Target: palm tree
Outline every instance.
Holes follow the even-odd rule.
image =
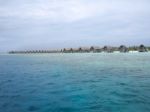
[[[95,52],[93,51],[95,50],[93,46],[91,46],[90,49],[91,52]]]
[[[63,52],[66,52],[66,49],[64,47]]]
[[[142,43],[139,47],[139,52],[147,52],[147,49],[146,48]]]
[[[82,52],[82,48],[81,47],[77,50],[80,52]]]

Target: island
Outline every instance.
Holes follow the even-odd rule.
[[[58,50],[32,50],[18,51],[14,50],[7,53],[12,54],[24,54],[39,53],[103,53],[101,52],[109,53],[118,52],[122,53],[135,52],[148,52],[150,51],[150,47],[144,46],[146,45],[141,44],[140,46],[128,46],[128,47],[124,45],[120,45],[119,47],[111,46],[105,46],[101,47],[97,46],[86,47],[72,48],[65,48]]]

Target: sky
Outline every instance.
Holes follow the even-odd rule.
[[[102,46],[107,45],[118,46],[122,44],[127,45],[137,45],[141,44],[150,45],[150,0],[0,0],[0,51],[21,50],[47,49],[56,49],[73,47],[88,46]]]

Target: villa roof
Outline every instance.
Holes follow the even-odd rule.
[[[93,46],[95,50],[96,49],[101,49],[101,47],[97,46]]]
[[[79,49],[85,50],[89,50],[91,48],[87,47],[79,47]]]

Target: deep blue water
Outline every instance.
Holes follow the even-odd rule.
[[[49,54],[27,55],[0,55],[0,112],[150,112],[150,53],[124,53],[126,54],[118,53],[106,54]]]

